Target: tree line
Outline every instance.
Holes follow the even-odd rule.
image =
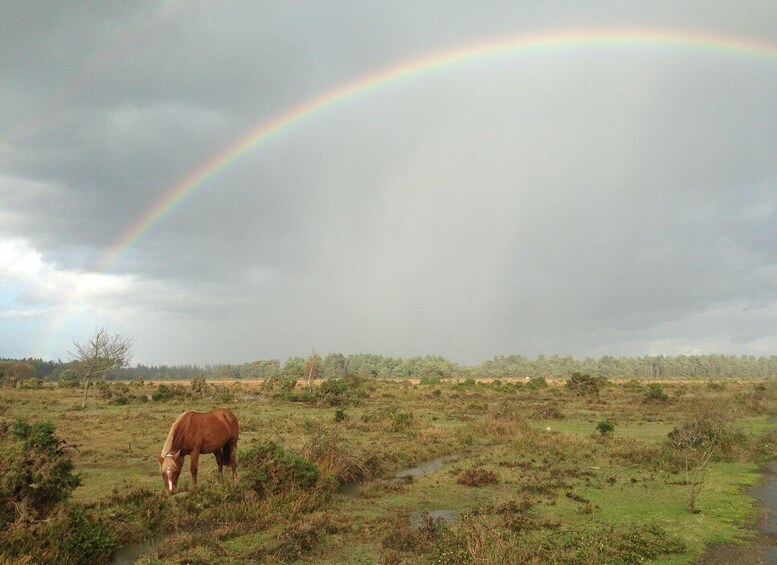
[[[340,378],[348,374],[366,378],[499,378],[568,377],[574,373],[610,378],[698,378],[777,377],[777,355],[766,357],[723,355],[719,354],[699,355],[624,357],[605,356],[598,358],[576,359],[570,356],[539,356],[534,359],[519,355],[498,356],[476,365],[462,365],[438,356],[417,356],[402,358],[370,354],[351,354],[331,353],[322,357],[315,353],[307,357],[291,357],[282,362],[278,359],[260,360],[240,364],[153,366],[140,364],[111,370],[105,376],[111,380],[164,380],[191,379],[199,375],[212,379],[248,379],[291,378],[299,380],[318,378]],[[75,377],[73,363],[38,359],[0,359],[0,381],[20,382],[29,379],[44,380],[71,379]]]

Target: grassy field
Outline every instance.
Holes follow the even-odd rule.
[[[711,542],[748,543],[755,507],[743,489],[759,481],[758,469],[777,449],[771,422],[776,406],[777,384],[770,381],[691,381],[582,383],[596,387],[572,390],[565,381],[360,381],[352,379],[329,386],[271,388],[258,382],[180,384],[164,383],[114,383],[93,391],[86,409],[80,409],[80,391],[48,385],[36,390],[0,388],[0,414],[5,431],[16,418],[53,421],[58,437],[78,448],[69,452],[82,481],[67,503],[81,505],[122,545],[152,538],[141,563],[309,562],[314,563],[575,563],[608,562],[693,563]],[[211,408],[225,406],[237,415],[241,428],[238,452],[239,484],[219,483],[213,456],[200,457],[199,489],[192,492],[187,462],[175,497],[164,495],[156,457],[176,416],[184,410]],[[321,473],[315,485],[261,493],[240,456],[269,441],[316,464]],[[691,481],[701,487],[693,513],[689,509],[685,454],[693,459],[706,444],[672,444],[669,433],[689,422],[716,424],[716,448],[707,467]],[[451,456],[423,472],[396,473],[444,455]]]

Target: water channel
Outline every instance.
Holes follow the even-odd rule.
[[[437,457],[420,463],[412,467],[397,470],[392,475],[392,480],[401,481],[407,477],[416,478],[439,470],[446,464],[464,457],[467,453],[461,452]],[[111,557],[110,565],[132,565],[145,554],[152,551],[160,541],[159,539],[152,539],[129,544],[116,551]],[[426,518],[454,521],[459,517],[457,511],[449,509],[431,509],[427,511],[411,512],[409,516],[413,529],[421,526]],[[350,500],[355,499],[359,494],[361,485],[357,482],[343,484],[338,488],[337,493],[340,497]]]

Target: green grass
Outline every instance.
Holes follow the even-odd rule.
[[[520,542],[503,529],[504,509],[520,500],[529,504],[525,540],[559,539],[557,532],[594,532],[611,527],[615,532],[655,525],[685,545],[684,553],[654,557],[653,563],[691,563],[710,542],[747,542],[751,534],[745,527],[754,514],[753,501],[743,490],[758,481],[759,461],[749,458],[754,450],[735,451],[733,460],[713,462],[707,471],[695,514],[687,510],[684,475],[676,473],[662,455],[667,434],[691,415],[696,404],[708,401],[730,412],[731,425],[745,434],[746,441],[772,429],[777,387],[771,382],[754,403],[751,382],[731,382],[724,391],[710,391],[704,383],[666,383],[667,402],[644,402],[644,393],[617,384],[604,388],[598,399],[578,397],[557,383],[543,389],[514,389],[505,378],[502,385],[441,383],[429,386],[377,381],[368,383],[368,396],[357,405],[341,406],[349,418],[335,423],[335,407],[273,400],[255,385],[244,385],[226,405],[238,416],[241,428],[238,456],[254,441],[272,440],[292,451],[299,451],[325,429],[335,435],[340,456],[372,461],[370,475],[362,480],[360,496],[352,500],[334,496],[310,510],[293,499],[261,502],[240,494],[240,505],[221,507],[215,459],[208,454],[200,458],[199,482],[204,493],[192,496],[188,460],[181,477],[182,494],[170,499],[159,494],[147,503],[165,507],[176,525],[174,531],[163,531],[164,561],[201,560],[229,563],[251,562],[263,554],[269,562],[297,551],[300,563],[381,563],[394,558],[406,563],[429,563],[442,545],[477,534],[478,520],[489,525],[484,543],[491,555],[520,550]],[[186,409],[208,409],[222,404],[208,397],[115,406],[93,393],[85,410],[80,410],[81,390],[49,387],[39,391],[0,389],[0,417],[7,422],[17,417],[53,420],[60,438],[78,447],[70,453],[83,480],[72,499],[114,513],[109,498],[142,487],[161,494],[162,488],[156,457],[176,416]],[[474,526],[466,520],[448,526],[450,533],[432,532],[422,539],[410,529],[410,513],[441,509],[457,510],[459,516],[474,515]],[[407,483],[391,480],[394,471],[441,455],[460,452],[461,458]],[[498,484],[475,487],[456,482],[461,473],[472,466],[494,472]],[[595,426],[605,418],[616,425],[612,437],[602,438]],[[216,524],[198,524],[197,515],[210,516]],[[132,392],[151,394],[156,387],[148,385]],[[178,514],[191,507],[200,515]],[[395,543],[396,536],[408,538],[405,545]],[[409,414],[407,422],[397,418],[397,413]],[[554,417],[542,417],[555,407]]]

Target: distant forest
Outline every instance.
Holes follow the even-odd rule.
[[[301,379],[311,375],[316,378],[336,378],[351,374],[363,377],[389,378],[496,378],[567,377],[575,372],[610,378],[702,378],[777,377],[777,355],[767,357],[715,355],[620,357],[606,356],[581,360],[568,356],[540,356],[533,360],[520,355],[500,356],[476,365],[461,365],[437,356],[399,358],[368,354],[345,355],[334,352],[323,357],[315,354],[306,358],[292,357],[281,363],[278,359],[262,360],[241,364],[158,366],[139,365],[110,372],[106,378],[113,380],[129,380],[140,378],[145,380],[188,379],[201,375],[213,379],[257,379],[278,377]],[[0,381],[30,378],[53,380],[72,378],[73,370],[71,363],[59,361],[44,361],[40,359],[0,359]]]

